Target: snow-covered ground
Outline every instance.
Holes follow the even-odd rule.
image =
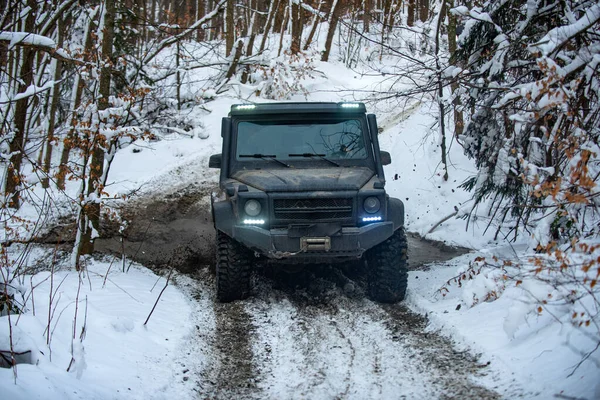
[[[226,379],[211,370],[217,356],[214,344],[220,307],[214,304],[210,289],[187,276],[175,273],[165,291],[166,277],[158,277],[144,267],[135,264],[124,273],[120,262],[101,255],[87,261],[86,271],[80,275],[64,261],[58,260],[55,274],[46,270],[26,277],[19,285],[27,298],[25,314],[0,317],[0,351],[10,348],[9,340],[27,363],[18,364],[16,371],[0,367],[0,399],[46,399],[175,398],[215,397],[215,393],[203,389],[218,386],[213,380]],[[459,215],[469,210],[469,195],[457,186],[476,171],[457,142],[451,141],[449,156],[449,181],[443,181],[435,105],[427,99],[401,107],[383,103],[369,104],[369,111],[376,111],[382,128],[381,147],[392,154],[392,164],[385,168],[388,192],[406,203],[406,229],[436,240],[477,250],[473,253],[410,273],[407,307],[428,317],[428,330],[440,332],[458,347],[480,355],[479,361],[488,372],[475,381],[502,396],[546,399],[556,396],[593,399],[600,398],[600,355],[598,351],[576,368],[584,353],[594,348],[593,339],[571,325],[568,316],[531,315],[523,313],[519,288],[507,288],[499,299],[470,306],[468,297],[494,284],[493,276],[464,283],[462,288],[446,282],[463,271],[476,256],[510,256],[527,250],[527,245],[492,241],[493,228],[484,233],[489,221],[481,216],[466,229],[465,219],[450,218],[428,234],[430,228],[458,209]],[[265,397],[274,398],[376,398],[428,398],[445,396],[442,369],[425,370],[426,361],[408,361],[417,356],[398,344],[384,323],[389,316],[379,306],[363,298],[346,304],[344,300],[335,304],[336,319],[299,311],[285,299],[279,302],[257,303],[250,299],[238,312],[249,315],[255,336],[247,349],[260,363],[261,380],[253,383]],[[180,190],[192,183],[210,184],[216,182],[216,172],[207,168],[209,155],[220,152],[220,123],[231,105],[252,97],[253,88],[239,85],[237,89],[204,105],[210,112],[192,109],[188,118],[197,124],[193,137],[175,133],[157,142],[137,142],[119,151],[112,166],[107,192],[118,194],[141,188],[140,196],[150,197]],[[364,89],[377,85],[377,78],[363,76],[335,62],[326,63],[314,62],[318,74],[304,83],[308,96],[294,95],[293,101],[336,101],[354,99],[352,92],[339,89]],[[26,266],[48,265],[54,253],[35,248],[25,261]],[[322,340],[323,348],[301,353],[302,343],[293,342],[304,335]],[[309,371],[301,366],[308,361],[319,369]],[[446,284],[449,292],[443,297],[439,289]],[[336,348],[334,344],[344,340],[351,344]],[[408,370],[401,383],[394,378]],[[375,378],[373,374],[378,368],[386,371]],[[339,376],[338,371],[351,371],[350,376]],[[144,324],[159,296],[154,312]],[[476,397],[478,392],[469,392],[465,397]],[[20,254],[13,246],[10,254]],[[374,346],[386,351],[374,352]]]

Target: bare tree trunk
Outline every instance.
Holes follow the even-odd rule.
[[[415,18],[415,1],[417,0],[408,0],[407,15],[407,25],[410,27],[414,26]]]
[[[19,208],[20,204],[20,196],[19,191],[21,166],[24,153],[24,142],[28,105],[30,97],[26,97],[18,99],[15,106],[14,122],[15,134],[9,145],[9,151],[12,156],[6,172],[5,191],[5,196],[11,198],[9,206],[13,208]],[[33,67],[35,55],[35,50],[23,46],[22,53],[22,63],[19,75],[20,81],[18,93],[24,93],[31,84],[33,80]],[[25,31],[34,33],[37,4],[36,0],[27,0],[27,5],[30,9],[25,22]]]
[[[141,48],[140,43],[145,42],[148,35],[147,33],[148,31],[147,27],[148,23],[148,7],[147,0],[138,0],[138,11],[141,15],[141,22],[139,17],[138,19],[141,23],[141,33],[136,41],[138,42],[136,47]]]
[[[383,42],[383,36],[385,31],[388,27],[388,23],[391,5],[391,0],[385,0],[384,4],[383,15],[382,37],[382,44]]]
[[[448,180],[447,153],[446,143],[445,124],[444,120],[445,118],[445,109],[443,97],[443,91],[442,68],[439,59],[440,43],[439,45],[441,25],[446,12],[446,3],[442,2],[440,13],[438,17],[435,41],[435,47],[436,65],[438,84],[438,94],[439,116],[439,121],[441,141],[440,145],[441,149],[441,160],[445,171],[443,177],[444,181]]]
[[[267,17],[266,21],[266,25],[263,32],[263,35],[259,49],[259,53],[263,52],[271,29],[273,25],[276,14],[280,4],[280,0],[271,0],[270,3]]]
[[[246,49],[246,56],[250,56],[253,54],[253,50],[257,32],[258,30],[257,26],[258,24],[258,17],[257,12],[258,11],[254,10],[250,19],[249,34],[250,35],[248,41]]]
[[[196,20],[198,20],[204,15],[206,11],[205,4],[205,0],[196,0]],[[201,26],[196,32],[196,40],[200,42],[204,40],[205,38],[205,34],[204,30]]]
[[[329,58],[331,47],[334,35],[336,30],[341,8],[340,2],[338,0],[334,0],[330,13],[329,22],[329,26],[325,44],[325,48],[322,55],[321,61],[327,62]]]
[[[181,110],[181,83],[180,62],[180,42],[178,41],[176,45],[176,92],[177,106],[177,110]]]
[[[429,0],[420,0],[419,11],[419,20],[422,22],[426,22],[429,16]]]
[[[292,55],[297,55],[300,51],[303,23],[303,11],[299,4],[294,1],[291,5],[291,37],[292,35],[290,50]]]
[[[222,33],[224,22],[224,18],[223,13],[219,13],[219,14],[215,16],[215,23],[211,25],[214,27],[209,31],[209,36],[208,40],[213,40],[222,39]],[[214,9],[214,4],[216,0],[207,0],[209,5],[211,6],[206,9]]]
[[[319,3],[318,11],[317,12],[314,16],[311,30],[303,48],[304,51],[308,50],[309,47],[312,42],[318,26],[321,19],[320,13],[322,12],[322,8],[324,3],[322,0]]]
[[[249,30],[250,32],[250,36],[247,41],[246,50],[246,56],[251,56],[253,52],[253,48],[255,40],[257,29],[257,21],[258,19],[256,10],[252,14]],[[249,71],[249,67],[247,65],[244,69],[242,76],[240,80],[242,83],[246,83],[248,80]]]
[[[57,187],[61,190],[65,190],[65,181],[68,170],[68,164],[70,152],[74,144],[76,138],[75,127],[77,123],[77,110],[80,105],[83,92],[85,85],[79,74],[76,74],[72,92],[72,100],[70,105],[72,114],[70,122],[70,128],[66,138],[63,141],[63,146],[59,168],[56,180]],[[90,20],[88,22],[85,33],[84,54],[84,59],[87,59],[92,50],[92,32],[95,16],[95,12],[89,16]]]
[[[88,197],[94,193],[97,200],[86,202],[84,209],[85,214],[89,222],[85,226],[81,239],[79,255],[84,254],[91,254],[94,249],[94,238],[91,236],[93,231],[99,232],[100,218],[100,204],[98,200],[101,196],[102,188],[101,180],[104,170],[104,159],[106,142],[106,138],[99,131],[95,133],[91,146],[91,157],[87,190]],[[103,65],[100,72],[99,85],[98,111],[108,110],[110,93],[113,43],[115,14],[115,0],[105,0],[104,23],[102,30],[102,43],[101,45]],[[99,124],[103,123],[102,119]]]
[[[363,0],[363,32],[365,33],[369,33],[370,31],[371,10],[372,6],[372,0]]]
[[[396,0],[391,0],[390,5],[390,12],[387,27],[388,25],[388,30],[390,33],[393,29],[395,20],[395,15],[397,11],[396,2]]]
[[[235,34],[234,21],[234,0],[227,0],[226,5],[225,14],[226,12],[225,19],[225,25],[226,47],[226,56],[230,56],[234,45]]]
[[[391,0],[385,0],[382,21],[383,21],[382,25],[381,34],[381,50],[379,58],[379,61],[381,61],[385,50],[385,44],[386,42],[385,37],[386,31],[389,31],[388,26],[389,17],[391,4]]]
[[[239,40],[236,49],[233,59],[228,70],[226,74],[226,80],[228,81],[235,73],[238,64],[243,52],[243,41]]]
[[[454,0],[447,0],[448,32],[448,44],[450,55],[450,60],[452,65],[456,65],[455,60],[455,53],[457,49],[456,33],[457,17],[449,11],[454,7]],[[454,131],[456,137],[462,134],[464,129],[464,120],[462,111],[460,110],[461,106],[460,98],[456,96],[453,101],[453,109],[455,130]],[[451,89],[454,94],[459,87],[457,83],[451,83]]]
[[[151,0],[150,16],[148,18],[148,23],[155,25],[157,21],[156,22],[156,17],[157,1],[160,1],[158,0]],[[147,38],[148,42],[151,38],[157,37],[154,29],[146,31],[148,32]]]
[[[166,0],[157,0],[157,9],[158,19],[157,23],[160,24],[166,23],[168,22],[166,19],[168,13],[167,12],[170,5],[170,3],[164,4],[163,2]],[[158,35],[160,36],[161,34],[159,31]]]
[[[288,26],[289,18],[289,6],[285,6],[285,12],[281,27],[280,35],[280,39],[278,53],[278,58],[281,54],[283,43],[283,38],[285,31],[287,24]]]
[[[196,13],[196,1],[194,0],[186,0],[185,11],[184,15],[180,15],[179,21],[178,23],[183,26],[188,26],[190,23],[193,17]],[[194,35],[191,34],[187,36],[190,39],[192,39]]]
[[[50,171],[54,139],[54,129],[58,104],[60,100],[60,86],[59,82],[62,74],[62,60],[57,59],[52,62],[56,62],[53,78],[55,85],[52,90],[51,101],[49,113],[48,131],[46,141],[46,147],[43,165],[43,170],[46,175],[42,180],[42,188],[49,188],[49,182],[48,175]],[[59,48],[63,48],[64,38],[65,19],[59,17],[58,22],[58,38],[57,42]]]

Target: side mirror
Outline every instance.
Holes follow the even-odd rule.
[[[222,160],[222,154],[213,154],[215,155],[211,155],[209,159],[209,168],[221,168]]]
[[[391,164],[391,156],[389,152],[385,151],[380,151],[382,165],[387,165]]]

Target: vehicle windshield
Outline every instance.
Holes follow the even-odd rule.
[[[349,159],[358,160],[367,158],[365,143],[361,121],[357,119],[337,119],[335,120],[306,123],[306,121],[297,122],[281,121],[240,121],[237,126],[237,139],[236,160],[248,161],[266,157],[280,159],[293,159],[297,161],[299,158],[314,159],[325,158],[331,160],[338,160]]]

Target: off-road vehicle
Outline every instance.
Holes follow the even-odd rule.
[[[407,283],[407,244],[404,228],[404,204],[386,194],[383,166],[391,162],[390,154],[379,149],[376,115],[367,114],[364,103],[262,103],[233,105],[228,117],[222,119],[222,153],[210,156],[209,167],[220,168],[219,190],[212,195],[212,212],[217,244],[216,286],[218,300],[225,302],[246,298],[250,294],[251,272],[257,256],[282,264],[331,263],[359,260],[366,261],[369,297],[379,302],[395,302],[404,299]]]

